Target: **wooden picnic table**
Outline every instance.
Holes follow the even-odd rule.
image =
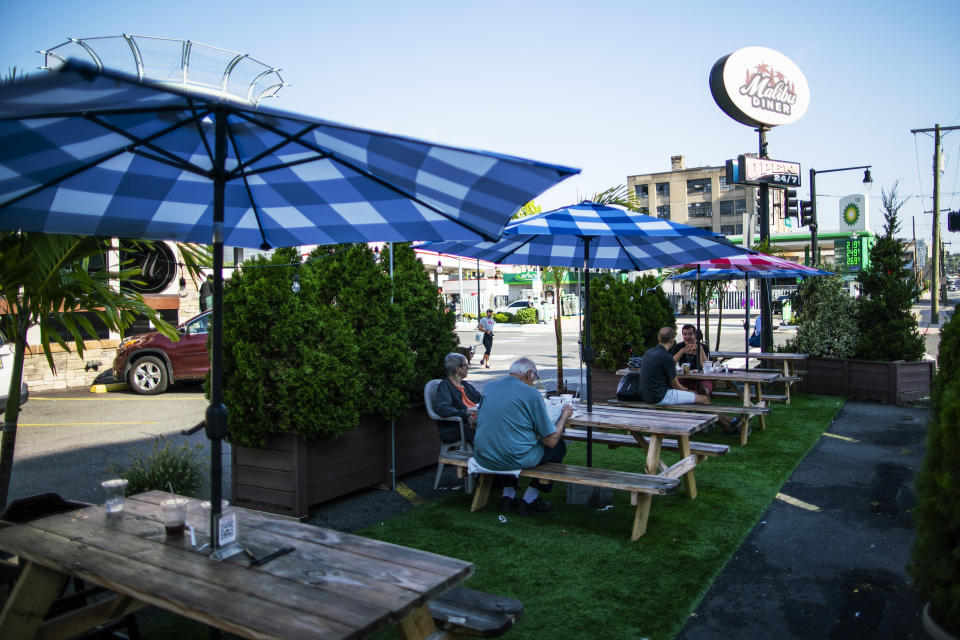
[[[123,513],[108,514],[101,505],[0,528],[0,548],[21,557],[22,572],[0,615],[0,638],[67,637],[148,604],[243,637],[260,639],[361,638],[393,624],[403,639],[440,638],[427,602],[472,575],[472,563],[244,509],[230,507],[238,514],[240,543],[258,558],[287,545],[295,551],[251,568],[244,553],[218,562],[190,545],[190,536],[166,537],[159,503],[170,495],[155,491],[127,497]],[[73,619],[41,620],[69,575],[118,593],[99,618],[82,608]],[[187,523],[203,532],[208,529],[198,500],[189,500]]]
[[[712,414],[690,413],[649,409],[623,408],[594,405],[591,412],[586,412],[586,407],[581,405],[581,409],[576,409],[567,426],[593,428],[603,431],[612,430],[624,430],[634,437],[639,445],[647,451],[645,473],[653,475],[663,474],[673,477],[684,476],[690,498],[696,498],[697,492],[694,469],[703,458],[691,453],[690,436],[715,422],[718,416]],[[683,459],[668,468],[661,459],[662,442],[665,437],[676,439]]]
[[[775,365],[779,363],[782,373],[785,390],[783,399],[786,404],[790,405],[790,387],[799,380],[795,370],[791,373],[791,363],[805,360],[809,357],[805,354],[782,352],[752,352],[730,351],[719,351],[711,353],[708,357],[719,362],[731,359],[753,359],[769,361]]]
[[[712,371],[708,373],[692,370],[688,373],[679,374],[681,378],[696,380],[706,380],[718,382],[737,383],[742,384],[742,391],[738,389],[737,394],[742,397],[742,403],[744,407],[761,407],[765,405],[762,385],[771,383],[779,379],[780,373],[735,370],[723,371]],[[752,402],[752,386],[756,389],[757,402]],[[761,416],[761,427],[765,429],[765,417]]]

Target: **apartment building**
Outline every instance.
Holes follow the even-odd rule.
[[[627,176],[627,187],[637,198],[641,212],[657,217],[711,230],[726,236],[744,236],[752,222],[754,229],[747,242],[754,243],[759,236],[759,221],[756,214],[759,188],[751,186],[726,184],[725,166],[686,168],[684,155],[671,156],[671,171]],[[786,229],[782,208],[782,189],[770,189],[771,199],[770,234],[783,233]]]

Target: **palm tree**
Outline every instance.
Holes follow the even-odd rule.
[[[28,328],[34,325],[39,327],[42,348],[51,370],[56,371],[49,344],[53,341],[69,352],[68,339],[72,339],[78,356],[83,357],[84,338],[95,336],[96,331],[88,318],[74,312],[82,310],[92,314],[109,329],[121,332],[133,322],[135,315],[146,316],[165,335],[175,339],[177,333],[136,293],[112,289],[110,279],[128,280],[136,275],[133,269],[115,271],[91,269],[91,262],[100,258],[111,249],[111,241],[99,238],[6,231],[0,233],[0,307],[5,315],[0,316],[0,328],[15,344],[15,353],[0,445],[0,510],[7,503],[17,431],[21,383]]]

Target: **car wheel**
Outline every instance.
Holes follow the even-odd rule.
[[[132,389],[138,394],[151,395],[162,393],[168,388],[168,380],[166,367],[162,360],[154,356],[143,356],[135,362],[128,375],[128,381]]]

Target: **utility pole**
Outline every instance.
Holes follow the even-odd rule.
[[[912,134],[934,132],[933,179],[933,214],[931,280],[931,323],[939,325],[940,269],[940,254],[939,188],[941,132],[960,129],[960,126],[941,127],[938,123],[932,128],[910,130]]]

